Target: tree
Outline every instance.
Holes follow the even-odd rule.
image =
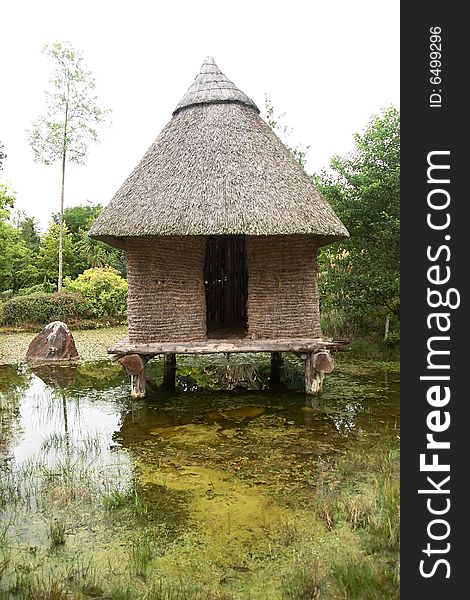
[[[85,204],[69,207],[64,210],[64,222],[72,236],[75,254],[76,276],[90,267],[111,267],[117,269],[122,276],[126,276],[125,262],[123,251],[112,247],[99,241],[93,240],[88,236],[88,232],[95,220],[101,213],[103,209],[101,204],[92,205],[89,201]],[[55,223],[59,224],[60,214],[53,214],[53,219]]]
[[[15,213],[14,222],[16,227],[19,231],[22,239],[25,243],[26,246],[34,252],[38,251],[40,246],[41,238],[38,226],[34,217],[28,217],[25,211],[21,210],[16,210]]]
[[[0,141],[0,170],[4,169],[3,168],[3,161],[7,156],[3,151],[4,147],[2,143]]]
[[[17,210],[14,215],[13,222],[18,234],[18,247],[15,258],[13,272],[10,287],[15,291],[21,288],[30,287],[40,283],[40,278],[38,264],[38,255],[41,243],[41,239],[38,227],[34,217],[28,217],[26,213],[22,210]]]
[[[265,94],[264,118],[267,123],[283,142],[292,155],[304,169],[306,165],[307,156],[310,146],[303,146],[301,143],[292,148],[290,141],[293,131],[285,122],[286,117],[286,113],[278,114],[270,98]]]
[[[76,241],[81,237],[81,232],[85,230],[88,231],[95,220],[101,213],[103,209],[101,204],[92,205],[89,201],[85,204],[69,207],[64,210],[63,219]],[[56,213],[52,215],[53,220],[58,224],[60,223],[60,214]]]
[[[0,289],[6,289],[12,273],[14,258],[14,247],[17,241],[18,236],[16,231],[10,222],[10,212],[14,205],[15,198],[12,192],[4,184],[0,182]]]
[[[52,282],[56,280],[58,259],[60,243],[60,225],[51,223],[41,242],[38,258],[38,263],[40,278]],[[65,264],[64,275],[75,277],[76,274],[75,263],[76,258],[71,234],[69,232],[65,223],[62,228],[62,250]]]
[[[34,220],[21,211],[12,216],[12,211],[14,207],[15,194],[0,182],[0,291],[15,290],[38,283],[38,273],[36,262],[40,239]]]
[[[38,119],[29,133],[29,137],[35,160],[49,166],[60,159],[61,167],[61,191],[59,229],[58,270],[58,291],[61,291],[63,275],[64,199],[66,166],[67,162],[83,165],[88,152],[89,142],[98,141],[97,125],[105,121],[110,111],[99,107],[97,98],[93,93],[95,86],[95,81],[90,71],[86,70],[82,54],[76,51],[69,42],[56,42],[44,48],[44,53],[53,61],[54,69],[51,85],[52,91],[46,93],[47,101],[45,114]]]
[[[333,174],[322,173],[315,181],[349,231],[351,238],[322,250],[321,260],[325,268],[320,278],[324,303],[332,307],[343,307],[348,311],[350,317],[359,319],[381,308],[388,314],[399,316],[399,206],[400,184],[400,145],[399,112],[391,106],[377,115],[373,115],[363,133],[355,135],[356,150],[345,157],[334,157],[331,162]]]

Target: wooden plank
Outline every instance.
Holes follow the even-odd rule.
[[[321,350],[340,351],[346,351],[350,349],[350,342],[343,340],[331,340],[295,338],[297,339],[259,339],[255,340],[247,339],[234,340],[230,339],[213,339],[195,342],[156,342],[151,344],[131,343],[127,340],[122,340],[108,350],[108,353],[121,355],[134,354],[146,355],[150,357],[162,354],[200,354],[223,353],[278,352],[310,353]]]

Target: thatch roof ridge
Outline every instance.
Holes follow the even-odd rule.
[[[177,105],[172,115],[174,115],[184,108],[198,104],[205,104],[231,102],[238,102],[249,106],[258,112],[260,112],[256,104],[229,79],[221,71],[212,57],[206,57],[197,76],[183,97]]]

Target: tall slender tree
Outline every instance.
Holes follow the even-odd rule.
[[[58,292],[62,289],[63,270],[64,202],[66,166],[67,162],[83,165],[87,156],[89,143],[98,141],[97,125],[107,120],[110,111],[99,107],[97,98],[94,94],[95,80],[91,72],[86,69],[82,54],[74,49],[69,42],[56,42],[46,46],[43,51],[52,61],[54,69],[50,85],[50,91],[46,91],[46,111],[33,125],[29,138],[35,160],[47,165],[60,161],[61,167],[61,197],[60,202],[58,272]]]

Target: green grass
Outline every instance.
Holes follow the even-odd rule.
[[[375,506],[370,517],[368,530],[370,535],[369,545],[372,551],[388,550],[394,552],[399,552],[400,540],[400,498],[399,481],[388,476],[379,476],[376,481]]]
[[[296,564],[288,574],[284,576],[281,586],[282,597],[291,600],[320,600],[321,596],[321,587],[319,581],[318,564],[316,561],[306,564]]]
[[[150,536],[144,535],[134,540],[130,549],[130,556],[131,574],[146,580],[148,575],[150,564],[154,556],[154,543]]]
[[[54,548],[61,546],[65,544],[66,536],[65,538],[66,529],[64,523],[59,521],[55,520],[50,522],[49,527],[49,536],[51,547]]]
[[[395,574],[391,571],[383,568],[379,568],[377,564],[372,562],[369,557],[356,557],[346,556],[337,561],[333,566],[330,577],[336,590],[335,600],[398,600],[399,596],[398,584],[395,580]]]

